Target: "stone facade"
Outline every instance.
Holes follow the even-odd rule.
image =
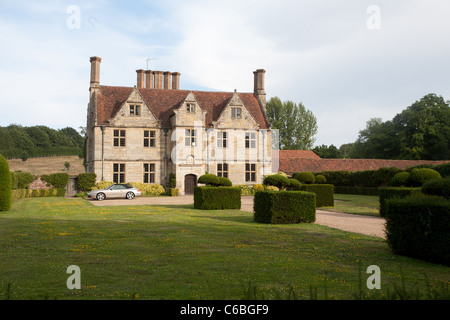
[[[118,182],[138,182],[160,184],[167,188],[169,175],[176,174],[176,186],[182,194],[193,192],[190,187],[186,188],[187,183],[196,183],[197,178],[206,173],[210,173],[228,177],[235,185],[240,184],[253,185],[262,183],[264,176],[272,172],[272,152],[271,129],[265,112],[264,69],[255,70],[255,93],[188,91],[179,89],[179,73],[137,70],[138,85],[134,87],[113,87],[100,85],[100,57],[91,57],[91,81],[87,123],[87,172],[96,172],[98,180]]]

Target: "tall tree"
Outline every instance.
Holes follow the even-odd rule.
[[[342,158],[341,152],[337,147],[332,144],[329,146],[322,144],[324,145],[318,146],[316,146],[312,151],[322,158],[326,158],[335,159]]]
[[[373,118],[368,121],[364,130],[360,131],[358,138],[354,145],[352,152],[352,157],[361,158],[400,159],[431,160],[443,160],[450,159],[450,107],[448,102],[445,102],[443,98],[433,94],[428,94],[398,114],[390,121],[383,122],[378,118]]]
[[[279,130],[280,142],[279,146],[281,150],[310,150],[313,146],[318,129],[317,123],[317,119],[311,111],[306,109],[302,103],[297,104],[291,101],[282,102],[278,97],[273,97],[267,103],[267,116],[272,125],[272,128]]]

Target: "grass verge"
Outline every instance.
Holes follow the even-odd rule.
[[[255,223],[251,213],[234,210],[211,211],[195,210],[192,205],[178,206],[139,206],[95,207],[83,199],[47,198],[33,198],[16,201],[10,211],[0,213],[0,299],[147,299],[151,300],[206,299],[248,299],[251,292],[268,299],[284,299],[288,293],[297,299],[353,299],[357,297],[367,297],[374,292],[364,286],[369,275],[364,273],[369,265],[378,265],[381,271],[381,289],[376,294],[386,296],[393,286],[417,289],[427,298],[426,294],[447,287],[450,281],[450,268],[392,254],[385,241],[381,239],[337,230],[314,224],[282,225],[268,225]],[[66,283],[69,276],[66,272],[69,265],[78,265],[81,271],[81,289],[68,290]],[[249,284],[258,290],[249,291]]]

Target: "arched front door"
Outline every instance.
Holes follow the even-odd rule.
[[[184,184],[185,195],[193,195],[194,193],[194,188],[197,184],[197,176],[193,174],[189,174],[185,176],[185,186]]]

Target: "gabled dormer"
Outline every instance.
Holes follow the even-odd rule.
[[[178,108],[174,109],[174,114],[171,119],[171,123],[173,127],[185,126],[188,127],[196,126],[200,126],[204,127],[205,123],[206,111],[205,112],[196,98],[193,92],[189,92],[185,99],[179,104]]]
[[[226,104],[222,110],[217,120],[218,121],[213,122],[214,127],[218,129],[228,129],[226,128],[235,129],[258,129],[259,127],[257,122],[245,105],[237,92],[235,91],[232,96]]]
[[[138,89],[134,87],[129,96],[109,121],[112,126],[120,127],[120,126],[143,127],[160,127],[160,122],[152,111],[150,107],[142,96]]]

